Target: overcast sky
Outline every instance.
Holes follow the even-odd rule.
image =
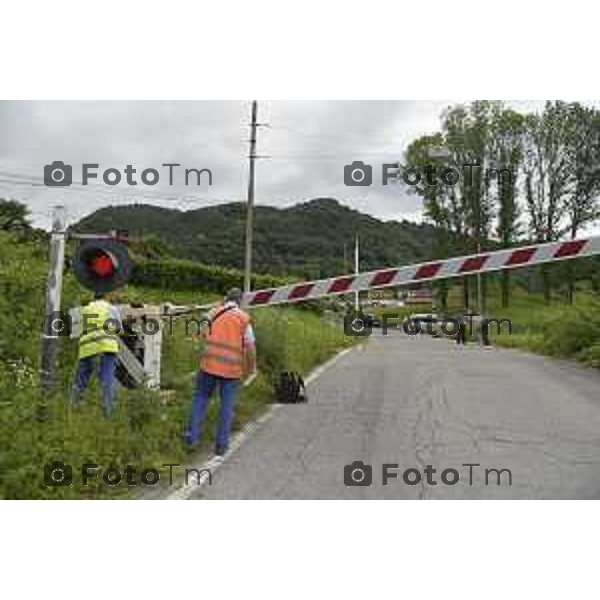
[[[139,202],[189,209],[230,201],[246,200],[250,102],[215,101],[17,102],[0,102],[0,196],[18,199],[30,205],[35,225],[48,227],[51,204],[65,204],[70,223],[103,206]],[[352,207],[382,218],[419,220],[421,212],[420,200],[401,191],[396,185],[381,185],[381,163],[398,161],[411,139],[438,130],[442,110],[455,101],[355,101],[276,102],[260,101],[259,122],[267,125],[259,129],[257,152],[262,158],[257,162],[256,204],[287,206],[316,197],[333,197]],[[348,187],[344,185],[343,166],[359,159],[373,165],[373,185],[369,187]],[[44,165],[59,160],[73,165],[73,186],[49,188],[43,185]],[[204,178],[202,186],[184,185],[183,176],[175,171],[174,186],[169,185],[168,171],[161,163],[180,163],[182,168],[209,168],[213,173],[212,187]],[[112,187],[102,183],[102,172],[109,168],[124,170],[128,164],[136,169],[137,186],[128,186],[123,173],[120,185]],[[99,177],[87,186],[81,186],[81,166],[83,162],[99,164]],[[139,174],[145,168],[158,168],[161,178],[157,186],[142,185]],[[521,110],[540,110],[543,102],[510,102]]]

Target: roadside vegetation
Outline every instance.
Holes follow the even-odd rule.
[[[126,497],[136,492],[122,483],[114,488],[94,479],[87,488],[81,488],[78,470],[83,463],[96,463],[103,469],[113,466],[122,471],[129,463],[138,469],[137,481],[142,468],[157,468],[166,476],[169,470],[160,468],[164,463],[187,463],[183,438],[197,367],[198,342],[185,335],[183,319],[176,319],[172,336],[165,335],[162,368],[163,392],[119,389],[115,419],[108,421],[102,417],[98,391],[95,381],[81,406],[72,407],[68,400],[76,363],[76,342],[61,338],[59,381],[55,392],[47,396],[39,387],[38,368],[47,261],[47,244],[21,231],[0,231],[0,337],[0,498],[109,498]],[[295,370],[305,374],[313,367],[353,341],[344,335],[340,319],[327,322],[318,311],[295,308],[261,308],[253,312],[258,342],[259,376],[251,386],[243,390],[238,403],[235,428],[260,414],[272,400],[272,381],[275,374],[284,369]],[[129,285],[117,292],[121,302],[142,301],[148,303],[168,300],[174,303],[206,303],[217,298],[214,291],[168,290]],[[48,488],[43,484],[44,466],[59,459],[74,466],[74,486]],[[91,293],[81,288],[68,271],[63,282],[63,306],[67,307],[87,302]],[[210,448],[217,407],[214,403],[208,414],[206,449]]]
[[[522,349],[550,356],[574,359],[590,366],[600,368],[600,297],[590,292],[578,292],[571,305],[563,298],[554,298],[549,301],[544,301],[543,294],[531,294],[521,289],[515,289],[513,293],[511,306],[503,309],[498,302],[490,302],[489,315],[498,319],[503,318],[510,319],[512,323],[512,336],[507,334],[507,327],[503,324],[501,334],[497,336],[491,328],[492,341],[495,345]]]
[[[568,290],[564,289],[562,294],[556,293],[548,300],[542,291],[530,292],[520,282],[512,281],[510,292],[511,302],[509,307],[502,307],[502,285],[500,281],[489,281],[488,286],[488,305],[485,313],[488,319],[507,320],[511,322],[511,335],[506,321],[501,324],[499,333],[495,324],[490,325],[490,339],[493,345],[524,350],[545,355],[575,360],[592,367],[600,368],[600,297],[591,287],[579,289],[570,303],[568,297]],[[447,285],[447,310],[443,313],[432,308],[431,304],[419,304],[398,307],[392,306],[365,308],[365,313],[374,315],[383,325],[384,314],[390,315],[389,329],[414,314],[436,314],[441,317],[455,317],[465,311],[462,305],[462,284]],[[469,341],[478,343],[478,331],[474,326]],[[469,312],[477,312],[476,306]]]

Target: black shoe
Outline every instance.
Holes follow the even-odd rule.
[[[215,450],[215,455],[217,456],[224,457],[227,452],[227,448],[223,447],[217,446]]]

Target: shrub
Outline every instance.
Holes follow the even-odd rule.
[[[164,289],[189,290],[199,290],[221,294],[229,288],[236,286],[241,287],[243,279],[243,272],[236,270],[184,260],[170,259],[172,260],[148,261],[139,261],[134,264],[131,280],[131,284]],[[259,274],[252,277],[252,289],[260,289],[280,286],[289,283],[290,279]]]

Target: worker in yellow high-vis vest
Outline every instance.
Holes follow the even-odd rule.
[[[116,385],[115,373],[117,356],[119,351],[119,345],[117,337],[122,327],[118,309],[106,300],[103,293],[96,292],[93,301],[81,309],[81,335],[79,339],[79,351],[77,368],[73,393],[74,401],[79,401],[88,385],[93,372],[97,370],[102,392],[103,413],[107,418],[111,417],[113,410]]]

